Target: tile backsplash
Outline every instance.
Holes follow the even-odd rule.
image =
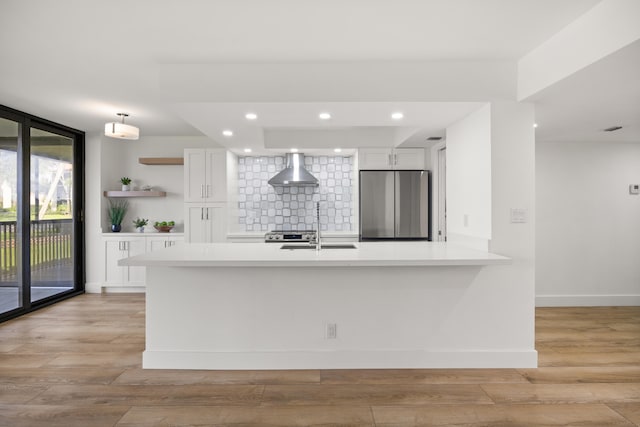
[[[293,230],[316,229],[316,202],[320,201],[320,230],[325,231],[351,231],[354,223],[354,216],[352,195],[353,171],[352,157],[332,156],[305,156],[305,166],[320,182],[319,187],[281,187],[275,188],[267,183],[270,178],[285,167],[285,157],[281,156],[239,157],[238,174],[239,208],[238,220],[246,231]]]

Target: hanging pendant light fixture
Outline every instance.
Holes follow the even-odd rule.
[[[125,113],[117,113],[117,115],[121,117],[121,122],[110,122],[105,124],[105,135],[114,138],[122,139],[135,140],[139,139],[139,129],[134,126],[128,125],[124,123],[125,117],[128,117],[129,115]]]

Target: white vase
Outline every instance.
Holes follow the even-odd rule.
[[[123,184],[122,187],[122,191],[130,191],[130,185],[127,185]]]
[[[136,231],[139,233],[144,233],[144,227],[138,227],[137,226]]]

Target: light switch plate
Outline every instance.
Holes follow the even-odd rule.
[[[511,208],[510,211],[510,217],[511,223],[526,223],[527,221],[527,213],[526,209],[522,208]]]
[[[633,195],[637,195],[640,194],[640,185],[638,184],[633,184],[629,185],[629,193]]]

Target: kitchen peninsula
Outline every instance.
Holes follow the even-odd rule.
[[[187,244],[120,260],[121,265],[147,267],[146,348],[143,357],[143,368],[176,369],[307,369],[489,367],[536,367],[537,357],[533,345],[521,347],[504,344],[520,329],[533,328],[533,321],[509,323],[509,306],[491,289],[479,289],[475,279],[486,269],[499,269],[512,262],[509,258],[442,242],[358,242],[355,249],[283,250],[280,244],[247,243]],[[508,324],[504,330],[495,330],[495,319],[501,317]]]

